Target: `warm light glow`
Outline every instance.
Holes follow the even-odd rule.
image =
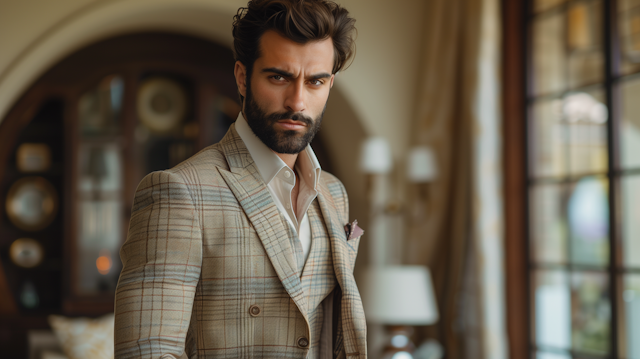
[[[109,252],[105,250],[101,250],[103,251],[100,251],[100,255],[97,259],[96,262],[96,266],[100,274],[104,275],[108,274],[112,266],[112,261],[110,257]]]

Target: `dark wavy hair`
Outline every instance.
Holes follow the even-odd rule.
[[[249,78],[255,61],[260,55],[260,40],[265,31],[272,30],[293,41],[302,44],[315,40],[332,39],[334,48],[334,62],[332,73],[336,73],[348,67],[355,54],[355,19],[349,16],[348,11],[334,2],[326,0],[253,0],[248,2],[247,6],[240,8],[234,18],[232,35],[234,39],[234,54],[235,60],[240,62],[246,66]]]

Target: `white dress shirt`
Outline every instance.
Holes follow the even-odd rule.
[[[270,149],[254,134],[241,113],[235,122],[236,130],[246,146],[270,192],[279,210],[283,213],[289,224],[298,234],[304,256],[305,264],[311,248],[311,232],[307,211],[310,205],[317,195],[317,185],[319,181],[321,170],[319,163],[313,151],[309,145],[299,154],[295,164],[295,168],[301,181],[300,183],[297,201],[297,213],[294,213],[291,197],[291,193],[296,183],[296,176],[292,169],[288,167],[277,154]]]

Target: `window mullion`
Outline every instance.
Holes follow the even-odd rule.
[[[618,141],[619,107],[616,85],[616,77],[619,72],[619,48],[617,32],[617,0],[604,0],[603,19],[604,30],[603,43],[605,58],[604,64],[606,104],[609,113],[607,125],[608,172],[609,186],[609,292],[611,306],[610,345],[610,353],[613,358],[620,358],[619,342],[619,327],[618,323],[620,311],[619,300],[620,284],[616,269],[620,267],[619,244],[619,238],[621,226],[621,213],[619,203],[619,184],[620,178],[616,171],[619,167],[619,158],[617,148]]]

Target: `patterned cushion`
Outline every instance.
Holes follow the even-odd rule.
[[[114,315],[110,314],[96,319],[84,318],[70,318],[54,315],[49,315],[49,323],[57,336],[66,355],[71,359],[114,359]]]

